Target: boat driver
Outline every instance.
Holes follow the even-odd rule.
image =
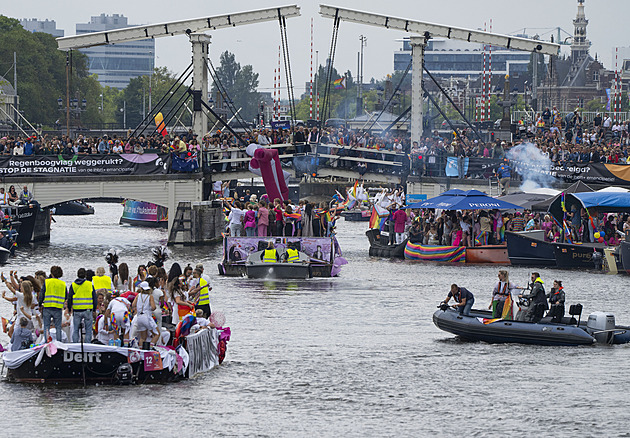
[[[460,287],[456,284],[452,284],[450,291],[447,296],[447,298],[442,302],[447,305],[452,297],[456,303],[451,306],[458,310],[460,314],[466,316],[470,316],[470,312],[474,303],[474,297],[472,293],[464,287]]]
[[[264,250],[261,254],[261,261],[264,263],[276,263],[280,260],[279,259],[278,253],[274,246],[274,244],[272,241],[268,242],[267,249]]]
[[[527,294],[523,294],[519,295],[519,298],[524,298],[529,299],[531,303],[527,312],[524,316],[524,320],[530,322],[539,322],[545,311],[548,310],[547,297],[544,288],[544,283],[538,272],[533,272],[531,275],[531,291]]]

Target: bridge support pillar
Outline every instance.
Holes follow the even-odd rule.
[[[427,43],[427,36],[418,36],[414,35],[410,37],[410,42],[412,49],[412,85],[411,114],[411,141],[420,141],[423,133],[423,101],[423,76],[424,54]]]
[[[193,77],[192,81],[193,99],[193,133],[198,134],[199,142],[208,129],[208,118],[205,113],[201,104],[201,100],[207,101],[208,97],[208,76],[207,61],[211,39],[210,35],[201,34],[191,34],[190,39],[192,46]]]

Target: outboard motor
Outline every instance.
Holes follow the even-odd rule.
[[[602,253],[601,253],[596,250],[595,250],[592,255],[592,260],[594,264],[596,270],[597,270],[601,271],[603,267],[603,257]]]
[[[130,363],[124,363],[119,365],[116,371],[115,378],[117,382],[122,385],[130,385],[133,381],[133,369]]]
[[[613,342],[615,330],[615,319],[614,314],[605,312],[594,312],[589,315],[587,325],[587,332],[596,339],[597,343],[608,344],[612,344]]]

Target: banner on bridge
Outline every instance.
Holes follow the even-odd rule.
[[[121,154],[99,155],[76,155],[72,157],[58,155],[30,156],[0,156],[0,174],[7,176],[27,176],[31,177],[44,176],[88,176],[111,175],[145,175],[168,174],[171,167],[171,154]]]
[[[630,184],[630,165],[611,164],[603,163],[573,163],[545,166],[510,159],[509,164],[512,170],[520,174],[529,173],[535,173],[547,175],[568,182],[572,182],[583,181],[584,183],[603,184],[628,187]],[[467,174],[488,177],[494,174],[502,160],[471,157],[468,161]],[[456,161],[451,163],[451,167],[455,166],[455,170],[450,172],[457,176]]]

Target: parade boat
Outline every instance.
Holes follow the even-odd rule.
[[[407,244],[407,240],[399,244],[389,244],[389,236],[386,234],[382,234],[380,230],[375,228],[376,229],[369,229],[366,233],[369,243],[369,255],[375,257],[395,258],[404,259],[405,257],[405,249]]]
[[[50,207],[40,208],[35,205],[22,205],[20,206],[13,206],[5,207],[12,217],[12,224],[19,224],[19,229],[15,228],[18,232],[16,242],[19,244],[48,240],[50,237],[50,226],[51,222],[50,215]]]
[[[192,378],[219,365],[223,361],[230,334],[229,328],[202,330],[183,337],[177,347],[163,347],[157,346],[150,350],[89,343],[63,343],[55,341],[22,350],[4,352],[2,356],[3,364],[2,373],[6,381],[13,382],[47,384],[67,383],[72,384],[96,383],[103,384],[162,383]]]
[[[298,256],[299,260],[294,262],[280,261],[275,263],[263,262],[262,260],[265,250],[249,253],[245,266],[248,278],[283,279],[305,279],[311,277],[310,270],[310,258],[308,254],[298,251]]]
[[[433,315],[433,322],[439,329],[456,335],[463,339],[493,343],[512,343],[554,346],[570,346],[591,345],[595,343],[604,344],[624,344],[630,342],[630,327],[616,325],[614,315],[606,312],[595,312],[590,314],[587,322],[576,320],[573,316],[562,318],[562,322],[551,322],[551,318],[543,318],[537,323],[499,319],[491,319],[491,311],[472,309],[469,316],[465,316],[443,304]]]
[[[62,203],[58,205],[53,208],[53,215],[90,215],[94,214],[94,207],[89,205],[83,201],[77,200],[75,201],[70,201]]]
[[[287,248],[293,248],[299,250],[301,261],[308,259],[308,263],[299,263],[300,267],[304,265],[308,268],[310,277],[334,277],[338,275],[341,269],[347,262],[342,256],[341,249],[335,237],[277,237],[273,236],[265,237],[241,237],[223,236],[223,260],[218,265],[219,274],[229,276],[248,276],[248,260],[254,262],[255,255],[250,260],[251,253],[258,253],[258,260],[260,260],[260,252],[267,248],[269,242],[273,242],[275,248],[279,254],[283,254]],[[252,262],[253,270],[249,270],[252,276],[257,276],[256,267]],[[298,270],[296,266],[290,270]]]
[[[507,250],[510,263],[515,266],[545,266],[556,267],[556,261],[553,242],[544,241],[544,231],[540,230],[535,231],[519,232],[512,232],[506,231],[505,236],[507,244]]]
[[[128,200],[125,200],[123,204],[123,213],[120,219],[120,223],[128,224],[136,226],[149,227],[155,227],[168,228],[168,208],[148,202]]]

